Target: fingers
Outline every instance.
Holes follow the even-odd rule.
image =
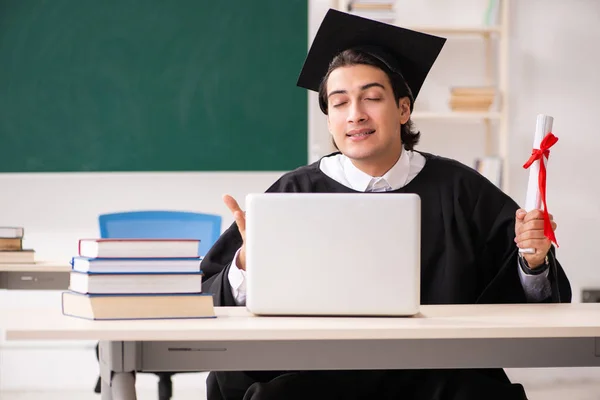
[[[232,213],[237,225],[243,240],[245,241],[245,235],[246,225],[245,214],[242,210],[237,202],[232,196],[228,195],[224,195],[223,199],[226,205]]]
[[[544,214],[542,210],[536,209],[526,213],[527,214],[520,219],[525,223],[526,223],[533,220],[543,220],[544,216]],[[549,219],[553,221],[553,215],[549,213]],[[519,219],[519,215],[523,215],[517,211],[517,219]]]
[[[535,230],[541,230],[543,233],[544,227],[544,221],[540,219],[536,219],[523,223],[517,225],[515,232],[517,236],[525,232]],[[553,230],[556,230],[557,226],[557,223],[551,220],[551,225]]]
[[[551,248],[551,242],[544,234],[544,214],[542,210],[537,209],[526,213],[521,208],[516,212],[515,235],[515,242],[519,248],[532,248],[536,249],[536,254],[545,254]],[[556,230],[557,226],[556,222],[553,220],[553,216],[549,214],[552,230]]]
[[[522,233],[515,237],[515,242],[518,242],[517,243],[532,239],[544,239],[545,237],[543,230],[531,230]]]
[[[239,205],[235,199],[231,196],[227,194],[223,195],[223,199],[226,205],[233,214],[237,211],[242,211]]]

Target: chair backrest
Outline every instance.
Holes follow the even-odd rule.
[[[174,238],[185,239],[200,239],[199,254],[204,256],[220,236],[222,219],[219,215],[177,211],[132,211],[103,214],[99,216],[100,238],[159,238],[170,239]]]

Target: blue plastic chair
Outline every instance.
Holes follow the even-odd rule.
[[[160,238],[169,239],[173,238],[186,239],[200,239],[199,255],[204,256],[220,236],[221,232],[222,217],[218,215],[176,211],[133,211],[105,214],[99,216],[100,238]]]
[[[199,255],[204,256],[220,236],[222,221],[222,217],[217,215],[177,211],[133,211],[103,214],[99,216],[100,238],[136,238],[189,239],[200,239]],[[159,378],[158,386],[159,400],[169,400],[172,396],[172,372],[156,372]],[[100,379],[99,377],[95,389],[96,394],[100,392]],[[98,358],[98,346],[96,352]]]

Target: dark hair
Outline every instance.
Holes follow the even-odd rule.
[[[404,97],[408,97],[410,101],[410,110],[412,113],[414,100],[411,91],[402,75],[392,71],[381,61],[375,57],[365,52],[353,49],[349,49],[340,53],[334,57],[330,64],[327,72],[320,84],[319,89],[319,105],[324,114],[328,115],[327,82],[331,72],[337,68],[362,64],[376,67],[384,71],[390,80],[396,102],[399,106],[399,100]],[[405,149],[412,150],[418,142],[420,138],[420,132],[413,130],[413,124],[410,117],[407,122],[401,125],[401,140]],[[334,141],[333,145],[337,147]]]

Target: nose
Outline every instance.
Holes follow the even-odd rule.
[[[368,118],[365,112],[362,107],[361,102],[351,102],[348,112],[347,121],[349,123],[358,123],[366,121]]]

